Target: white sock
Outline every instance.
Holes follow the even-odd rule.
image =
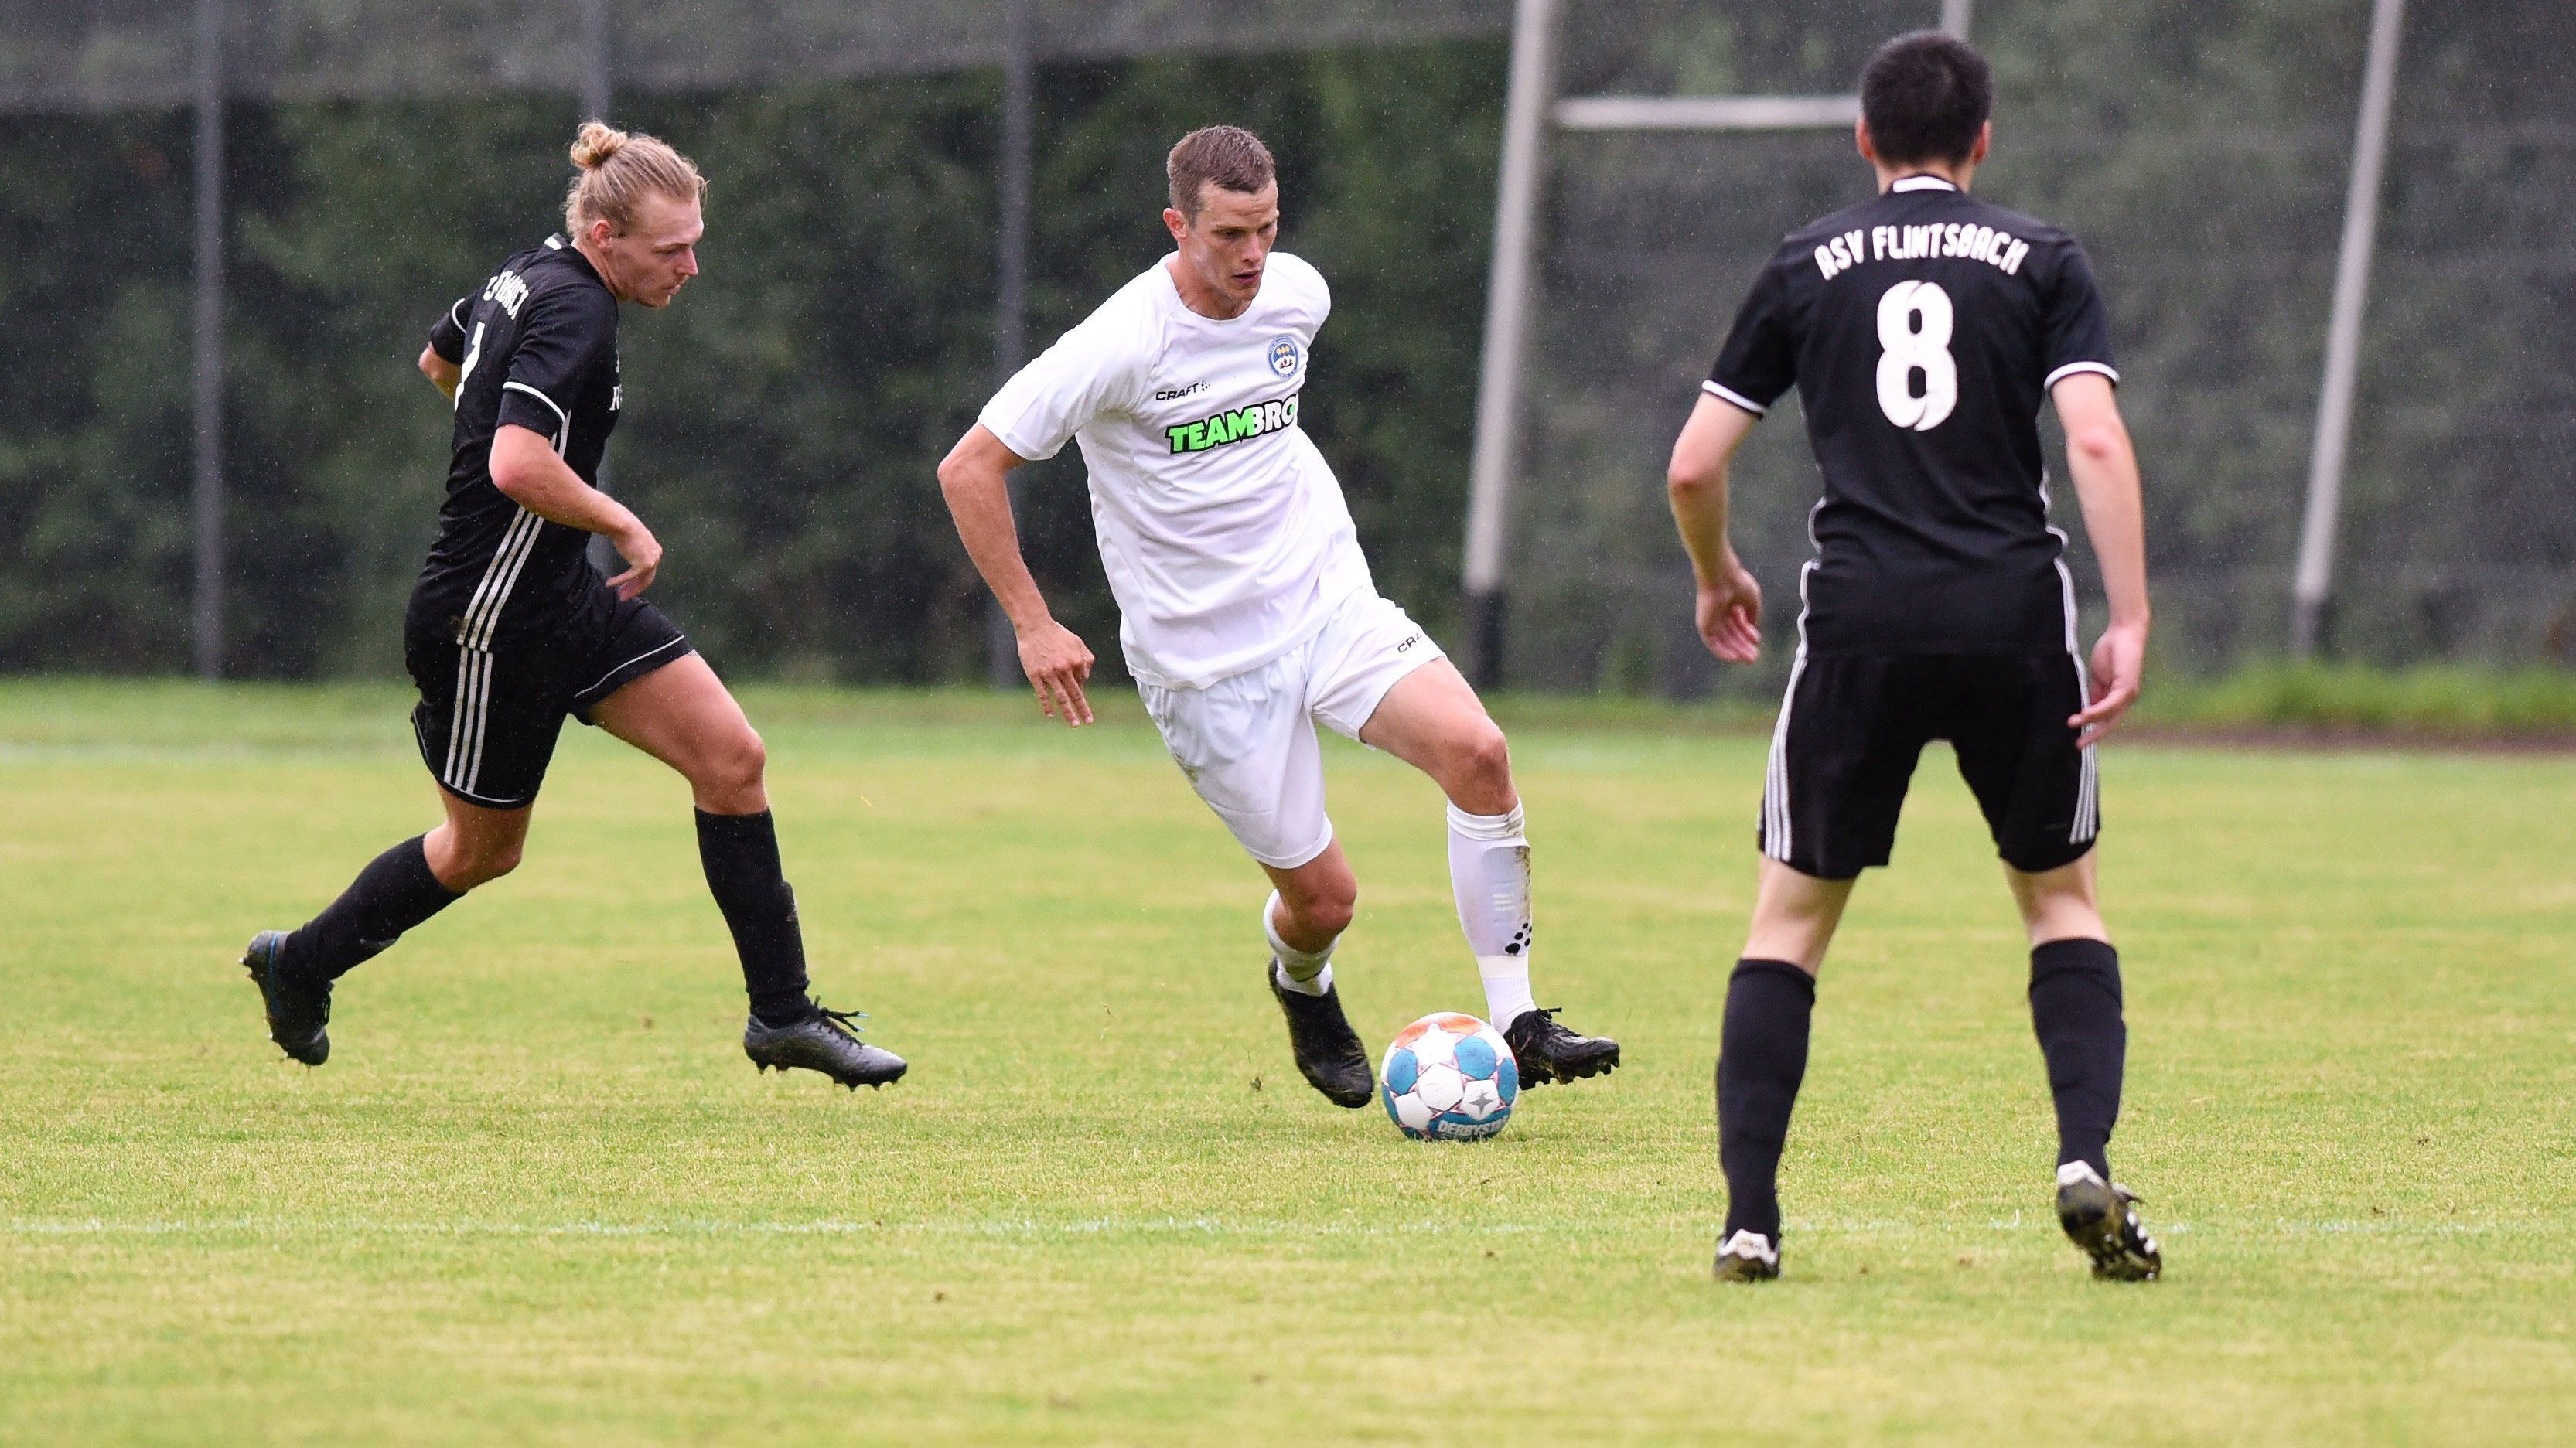
[[[1449,861],[1457,912],[1485,990],[1491,1024],[1500,1029],[1535,1006],[1528,977],[1532,932],[1530,855],[1521,808],[1493,816],[1470,814],[1452,804],[1447,808]]]
[[[1339,937],[1316,952],[1299,951],[1287,944],[1278,933],[1275,921],[1281,899],[1275,890],[1266,900],[1262,909],[1263,932],[1274,959],[1274,977],[1282,989],[1319,997],[1331,991],[1333,980],[1329,961]]]

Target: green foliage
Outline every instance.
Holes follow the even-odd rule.
[[[667,313],[628,312],[623,339],[628,407],[610,455],[611,486],[638,506],[670,550],[657,595],[725,669],[787,677],[925,681],[980,675],[985,592],[953,538],[932,470],[993,388],[994,76],[964,74],[633,99],[617,115],[690,151],[713,180],[703,275]],[[560,98],[501,95],[470,100],[246,106],[233,115],[229,460],[233,666],[252,675],[391,674],[398,666],[398,611],[435,525],[449,415],[411,366],[429,321],[508,253],[554,230],[573,114]],[[1318,262],[1337,289],[1305,424],[1339,468],[1382,583],[1437,627],[1451,614],[1497,137],[1501,49],[1469,46],[1051,67],[1041,75],[1032,345],[1043,346],[1163,251],[1161,154],[1185,128],[1225,118],[1259,128],[1284,160],[1288,246]],[[14,317],[0,379],[18,403],[0,423],[0,669],[158,670],[187,658],[188,199],[184,118],[16,122],[0,136],[0,296]],[[1024,536],[1059,612],[1114,662],[1115,613],[1096,563],[1080,469],[1070,450],[1023,484]]]

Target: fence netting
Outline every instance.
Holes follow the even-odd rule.
[[[2115,312],[2126,411],[2144,459],[2159,642],[2170,662],[2205,671],[2283,649],[2369,19],[2367,0],[1981,0],[1971,32],[1997,71],[1996,147],[1976,186],[1989,200],[2069,226],[2085,241]],[[2407,14],[2329,628],[2335,653],[2383,661],[2576,659],[2576,112],[2576,8],[2548,0],[2415,0]],[[1552,139],[1544,287],[1533,344],[1528,464],[1516,514],[1509,667],[1519,681],[1554,686],[1770,687],[1777,668],[1718,679],[1688,631],[1689,578],[1672,546],[1660,483],[1666,451],[1751,276],[1784,232],[1868,194],[1869,174],[1841,130],[1782,134],[1558,133]],[[1845,93],[1876,42],[1935,20],[1938,6],[1845,0],[1791,7],[1709,6],[1670,0],[1594,0],[1575,9],[1563,65],[1567,94]],[[1816,477],[1795,405],[1760,426],[1736,475],[1739,545],[1788,620]],[[2079,578],[2097,599],[2055,438],[2056,515],[2076,535]]]
[[[647,90],[711,89],[993,66],[1003,49],[1004,0],[351,0],[224,0],[231,89],[264,99],[366,99],[579,87],[588,59],[589,12],[596,6],[617,86]],[[1031,0],[1029,18],[1035,51],[1054,59],[1221,53],[1409,43],[1497,33],[1509,22],[1509,0]],[[188,0],[0,0],[0,110],[96,110],[181,103],[192,95],[198,19]]]
[[[671,579],[697,630],[752,668],[844,678],[971,678],[980,673],[980,590],[923,480],[991,380],[994,171],[1004,0],[225,0],[232,209],[230,453],[240,663],[254,673],[379,672],[436,489],[440,422],[405,369],[418,322],[547,221],[577,95],[607,68],[621,122],[664,128],[718,168],[723,265],[684,309],[634,328],[628,371],[652,401],[621,435],[620,477],[703,562]],[[1979,0],[1971,29],[1998,74],[1997,144],[1979,191],[2077,232],[2113,304],[2129,417],[2145,463],[2159,642],[2167,665],[2210,672],[2283,649],[2369,18],[2370,0]],[[1188,125],[1243,118],[1279,143],[1294,244],[1329,268],[1339,302],[1328,349],[1344,380],[1311,427],[1343,473],[1379,573],[1428,624],[1451,631],[1512,0],[1030,0],[1028,33],[1040,63],[1031,337],[1042,343],[1155,253],[1159,154]],[[2576,660],[2576,8],[2558,0],[2410,0],[2327,638],[2332,653],[2387,662]],[[0,390],[0,667],[173,668],[187,657],[189,124],[199,12],[173,0],[0,0]],[[1769,690],[1777,685],[1816,481],[1794,404],[1758,429],[1738,473],[1739,542],[1778,603],[1765,669],[1717,671],[1688,633],[1689,583],[1663,507],[1663,459],[1747,282],[1781,234],[1867,193],[1846,133],[1551,132],[1510,565],[1506,677],[1527,687]],[[1582,0],[1562,5],[1562,95],[1846,94],[1876,43],[1939,17],[1939,0]],[[1039,490],[1041,574],[1096,634],[1109,623],[1074,481]],[[2056,501],[2093,595],[2069,488]]]

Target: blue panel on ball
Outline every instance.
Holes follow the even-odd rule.
[[[1497,1066],[1497,1054],[1490,1043],[1479,1035],[1460,1039],[1455,1048],[1455,1061],[1460,1072],[1470,1080],[1487,1080],[1494,1076]]]
[[[1414,1052],[1408,1048],[1400,1048],[1390,1053],[1385,1063],[1385,1081],[1388,1089],[1394,1096],[1412,1092],[1418,1078],[1419,1064]]]
[[[1516,1059],[1506,1055],[1499,1061],[1496,1077],[1499,1095],[1507,1107],[1515,1101],[1519,1085]]]

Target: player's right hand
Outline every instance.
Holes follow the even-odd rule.
[[[611,536],[612,543],[619,555],[630,565],[627,570],[608,580],[608,585],[620,600],[631,600],[646,590],[654,580],[662,553],[661,545],[639,521],[631,529]]]
[[[1059,717],[1075,728],[1095,721],[1083,690],[1095,658],[1091,650],[1072,632],[1050,618],[1018,635],[1018,650],[1022,669],[1035,691],[1043,712],[1050,717]]]
[[[1707,647],[1720,660],[1733,663],[1751,663],[1759,659],[1760,645],[1761,589],[1753,577],[1730,556],[1720,579],[1713,585],[1703,585],[1697,590],[1696,626]]]

